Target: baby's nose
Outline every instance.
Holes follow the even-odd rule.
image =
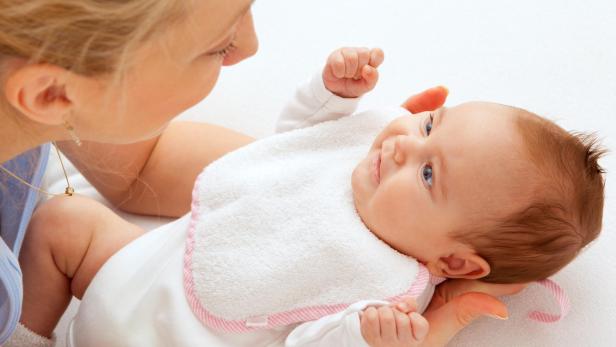
[[[395,150],[394,159],[398,164],[402,164],[408,160],[408,159],[418,155],[421,150],[423,143],[422,138],[417,136],[411,135],[398,135],[395,140]]]

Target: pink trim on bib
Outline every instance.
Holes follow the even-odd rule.
[[[192,272],[193,256],[195,241],[196,227],[199,216],[199,199],[198,192],[204,175],[202,174],[197,178],[192,195],[191,218],[184,257],[184,286],[188,302],[194,313],[202,323],[219,331],[239,333],[252,331],[258,329],[269,329],[318,319],[324,316],[334,314],[347,308],[351,303],[328,305],[310,306],[273,314],[254,317],[242,320],[228,320],[211,314],[205,307],[195,292],[195,286]],[[419,271],[415,280],[407,291],[385,300],[392,302],[398,302],[403,296],[417,297],[425,291],[428,284],[440,283],[442,279],[432,277],[426,267],[419,263]]]
[[[560,314],[552,314],[544,312],[538,311],[533,311],[528,314],[528,318],[537,321],[545,323],[551,323],[558,322],[567,315],[570,309],[570,301],[568,297],[562,288],[552,280],[546,279],[545,280],[537,281],[536,283],[544,287],[553,295],[557,302],[559,306],[560,310]]]

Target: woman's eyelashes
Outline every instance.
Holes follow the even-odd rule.
[[[225,40],[218,45],[218,47],[215,47],[211,50],[204,54],[204,55],[209,57],[213,56],[220,57],[224,58],[234,50],[237,48],[237,32],[234,32],[227,36]]]
[[[235,40],[232,40],[227,46],[222,49],[210,53],[210,55],[217,55],[223,58],[225,57],[238,47],[235,44]]]

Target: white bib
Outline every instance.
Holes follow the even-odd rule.
[[[399,253],[380,240],[365,227],[355,209],[352,196],[351,175],[354,168],[366,155],[376,135],[394,118],[403,114],[404,110],[396,109],[386,113],[371,111],[266,138],[227,155],[208,166],[198,178],[193,194],[192,218],[185,255],[184,279],[187,298],[197,317],[206,325],[221,331],[241,332],[259,328],[272,328],[312,320],[341,311],[354,302],[367,299],[395,300],[402,295],[418,296],[428,287],[429,278],[428,271],[414,259]]]

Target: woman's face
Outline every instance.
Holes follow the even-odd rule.
[[[171,26],[160,36],[140,47],[126,74],[125,81],[118,88],[108,91],[109,81],[79,76],[71,97],[74,102],[72,116],[68,120],[75,128],[78,136],[86,140],[110,143],[126,143],[139,141],[158,135],[171,119],[203,99],[211,92],[217,80],[221,67],[235,64],[256,53],[258,44],[250,8],[252,1],[205,0],[192,2],[194,9],[181,21]]]

